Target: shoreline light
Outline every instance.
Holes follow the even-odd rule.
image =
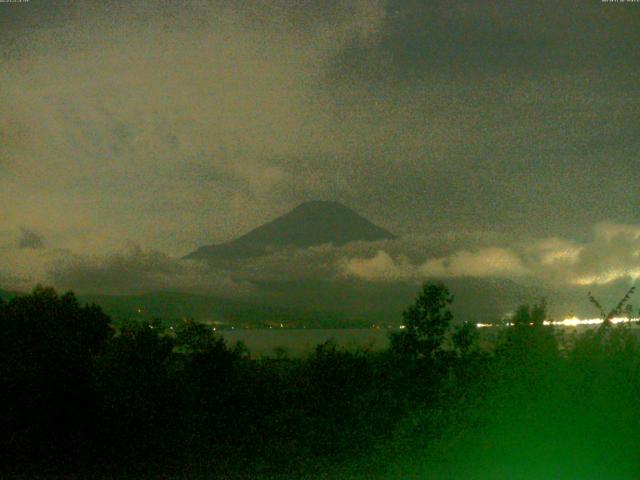
[[[559,321],[549,320],[542,321],[544,326],[556,326],[571,327],[595,325],[599,325],[603,323],[603,319],[599,318],[594,318],[582,319],[575,317],[569,317]],[[615,317],[610,319],[611,324],[632,323],[636,323],[640,322],[640,318]],[[513,326],[513,322],[507,322],[502,324],[482,323],[476,323],[476,328],[486,328],[502,326]]]

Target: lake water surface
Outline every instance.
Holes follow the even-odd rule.
[[[388,337],[389,333],[387,329],[360,328],[339,329],[275,329],[246,329],[224,330],[220,332],[230,346],[234,345],[238,341],[243,341],[253,355],[273,355],[276,348],[282,348],[290,355],[302,355],[312,351],[317,345],[331,339],[339,346],[349,348],[367,348],[373,350],[380,350],[386,348],[389,343]]]
[[[389,330],[385,328],[376,329],[372,328],[316,329],[290,329],[274,328],[272,329],[246,329],[224,330],[218,331],[232,347],[237,341],[242,341],[254,356],[274,355],[276,349],[281,348],[288,354],[294,356],[303,355],[312,351],[317,345],[332,339],[339,347],[354,348],[364,348],[372,350],[382,350],[389,346]],[[578,334],[597,327],[588,325],[581,325],[576,327],[556,326],[556,332],[560,339],[564,335]],[[492,343],[498,338],[501,328],[495,328],[487,329],[483,328],[480,333],[481,343]],[[640,327],[634,326],[630,331],[640,339]]]

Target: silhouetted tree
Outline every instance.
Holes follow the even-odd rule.
[[[39,463],[64,462],[65,455],[71,454],[74,448],[83,442],[83,438],[91,433],[90,421],[95,401],[92,386],[91,372],[92,358],[103,349],[112,334],[109,317],[97,306],[81,306],[72,292],[60,296],[52,289],[39,286],[30,295],[14,297],[0,308],[0,409],[0,451],[15,461],[37,458]]]
[[[352,351],[338,347],[332,340],[319,344],[306,361],[304,367],[306,382],[305,390],[301,398],[305,414],[307,427],[305,436],[316,451],[334,455],[347,453],[363,447],[364,435],[372,425],[372,419],[367,414],[369,409],[375,404],[369,394],[372,390],[375,373],[374,365],[370,354],[362,350]]]
[[[176,331],[176,352],[175,367],[176,381],[183,394],[183,418],[186,430],[197,442],[213,444],[230,448],[249,440],[251,424],[258,416],[261,407],[252,402],[250,392],[259,382],[249,365],[249,356],[243,344],[239,343],[233,348],[228,348],[223,338],[213,332],[210,326],[189,321],[182,324]]]
[[[465,322],[460,326],[458,326],[452,336],[452,340],[454,347],[459,354],[463,357],[470,353],[471,350],[478,340],[479,336],[478,327],[471,322]]]
[[[395,353],[406,354],[416,357],[433,359],[441,352],[444,339],[453,318],[452,314],[449,309],[449,305],[453,302],[453,297],[445,285],[429,282],[425,282],[414,303],[402,313],[404,329],[391,335],[391,348]]]
[[[521,400],[530,400],[527,396],[548,395],[547,389],[554,380],[560,366],[560,353],[554,327],[550,325],[543,325],[546,318],[546,302],[543,300],[532,306],[524,305],[519,307],[511,320],[512,326],[505,329],[496,349],[497,359],[500,366],[500,372],[509,388],[520,388]]]
[[[102,441],[99,457],[108,462],[132,463],[138,458],[150,459],[168,452],[176,439],[170,438],[178,406],[169,372],[169,366],[174,345],[174,340],[149,324],[130,324],[125,326],[96,359],[94,373],[95,388],[100,400],[98,412],[100,423],[97,429]]]
[[[511,321],[516,329],[526,329],[530,327],[538,328],[542,326],[544,321],[546,318],[546,302],[543,298],[540,302],[532,307],[528,305],[522,305],[517,308],[516,312],[512,318]]]

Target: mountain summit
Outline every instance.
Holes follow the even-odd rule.
[[[329,243],[337,246],[356,241],[371,241],[396,238],[390,232],[373,224],[349,208],[337,202],[321,201],[310,201],[301,204],[289,212],[259,227],[236,239],[220,244],[203,246],[183,258],[190,259],[238,259],[263,255],[269,251],[291,246],[302,248]]]

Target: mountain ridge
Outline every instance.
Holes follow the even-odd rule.
[[[260,256],[266,254],[272,249],[281,249],[289,246],[304,248],[330,243],[339,246],[356,241],[371,241],[396,238],[397,237],[385,229],[374,224],[348,207],[337,202],[313,200],[303,203],[286,213],[230,241],[201,247],[183,257],[184,259],[229,260]]]

